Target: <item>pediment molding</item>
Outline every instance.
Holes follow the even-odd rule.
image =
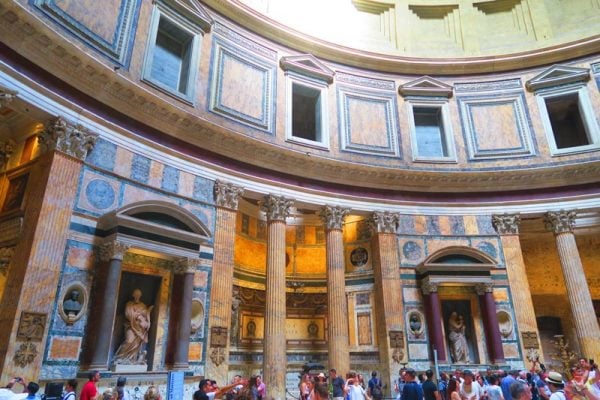
[[[302,55],[282,57],[280,60],[280,65],[284,71],[291,71],[325,81],[332,84],[335,73],[335,71],[328,67],[314,56],[310,54],[304,54]]]
[[[404,84],[399,87],[399,93],[403,96],[426,96],[430,97],[434,96],[439,97],[445,97],[450,98],[453,94],[453,86],[447,84],[429,76],[424,76],[422,77]]]
[[[177,11],[191,21],[199,25],[204,32],[210,32],[214,21],[210,15],[198,1],[192,0],[154,0],[157,4],[165,6]]]
[[[556,64],[547,69],[526,82],[526,88],[530,91],[536,91],[540,89],[578,82],[584,82],[590,79],[590,69],[586,68],[574,67]]]

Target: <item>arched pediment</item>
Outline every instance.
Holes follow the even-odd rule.
[[[495,265],[495,261],[487,254],[477,249],[466,246],[452,246],[450,247],[444,248],[437,251],[432,254],[424,260],[423,265],[442,264],[490,264]]]
[[[425,259],[416,269],[418,275],[422,282],[426,282],[436,284],[452,284],[471,285],[491,282],[491,272],[496,266],[496,262],[487,254],[477,249],[466,246],[451,246],[446,248],[438,250]]]

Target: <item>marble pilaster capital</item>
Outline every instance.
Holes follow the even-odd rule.
[[[437,283],[427,282],[423,282],[421,285],[421,289],[423,294],[425,295],[429,295],[432,293],[437,293],[439,285]]]
[[[290,209],[293,203],[293,200],[285,198],[286,197],[271,195],[265,195],[263,200],[260,203],[261,210],[266,213],[267,220],[268,222],[277,221],[284,221],[290,214]]]
[[[383,212],[377,211],[372,214],[369,222],[372,229],[374,233],[396,233],[398,228],[399,220],[399,214],[386,211]]]
[[[44,152],[53,151],[58,151],[76,158],[83,161],[87,155],[93,148],[97,139],[97,135],[90,132],[81,125],[74,125],[61,117],[57,117],[47,123],[44,129],[37,138]]]
[[[575,225],[576,211],[569,211],[561,210],[556,212],[548,212],[545,216],[545,221],[546,229],[552,231],[554,234],[559,235],[557,234],[572,232]]]
[[[321,219],[325,225],[325,230],[342,230],[343,225],[345,216],[350,212],[350,209],[337,206],[331,206],[327,205],[322,207],[319,211],[319,215]]]
[[[519,214],[503,214],[501,215],[492,215],[492,223],[495,229],[499,235],[519,235],[519,227],[521,219]]]
[[[8,271],[8,267],[13,256],[14,255],[15,247],[2,247],[4,248],[0,248],[0,273],[4,275],[6,275],[7,271]]]
[[[119,260],[123,260],[125,253],[129,250],[130,246],[116,240],[105,243],[100,246],[100,258],[102,261]]]
[[[485,294],[486,293],[492,293],[494,285],[491,283],[481,283],[476,285],[475,286],[475,290],[477,294],[477,295],[481,296]]]
[[[4,87],[0,87],[0,107],[2,107],[6,106],[14,100],[17,96],[18,92],[9,89]]]
[[[238,206],[239,197],[243,194],[244,188],[240,186],[227,182],[216,180],[214,187],[214,198],[216,206],[233,210],[237,210]]]
[[[187,257],[183,257],[176,261],[173,271],[177,274],[191,274],[195,273],[197,266],[201,263],[200,259]]]

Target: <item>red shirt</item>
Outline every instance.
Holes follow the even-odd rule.
[[[94,382],[92,381],[88,381],[83,387],[82,391],[80,395],[80,400],[94,400],[96,395],[97,395],[97,389]]]

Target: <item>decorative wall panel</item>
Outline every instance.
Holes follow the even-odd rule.
[[[128,67],[131,50],[133,46],[135,27],[140,4],[140,0],[105,0],[101,1],[89,0],[33,0],[33,5],[54,21],[62,26],[89,46],[99,51],[113,61],[122,66]]]
[[[475,97],[461,97],[457,98],[459,105],[460,113],[469,159],[473,160],[497,158],[506,158],[530,156],[535,153],[530,119],[526,107],[525,97],[523,93],[507,93],[499,96],[495,95],[487,95]]]
[[[338,90],[339,116],[339,125],[342,150],[366,154],[399,157],[400,153],[398,141],[399,133],[396,98],[395,92],[377,92],[363,89],[340,86]]]
[[[275,102],[275,80],[277,64],[261,59],[252,53],[246,52],[234,46],[223,40],[215,39],[213,46],[211,82],[209,110],[215,113],[255,128],[272,134],[274,130]]]

